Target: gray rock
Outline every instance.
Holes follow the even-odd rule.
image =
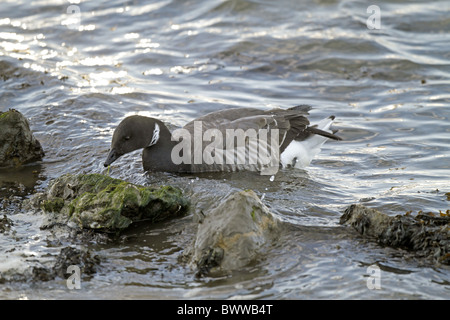
[[[31,279],[34,281],[49,281],[54,279],[58,276],[63,279],[67,279],[70,275],[68,272],[68,267],[73,266],[78,267],[80,271],[80,275],[89,276],[95,274],[100,263],[100,258],[92,253],[88,248],[80,249],[72,247],[63,247],[60,251],[52,268],[41,266],[35,266],[31,268]]]
[[[239,269],[258,259],[264,249],[277,235],[279,228],[278,221],[252,190],[237,192],[229,196],[215,208],[210,211],[199,225],[194,243],[187,253],[189,263],[197,272],[198,277],[216,271],[230,271]]]
[[[60,253],[56,259],[55,263],[53,267],[53,272],[62,278],[67,278],[67,271],[68,267],[72,265],[80,268],[81,274],[86,275],[91,275],[95,273],[97,268],[100,263],[100,258],[87,249],[79,249],[72,247],[65,247],[61,249]]]
[[[0,112],[0,167],[20,166],[20,165],[35,161],[41,160],[44,155],[44,152],[38,140],[33,135],[30,129],[28,120],[19,112],[11,108],[8,112]]]

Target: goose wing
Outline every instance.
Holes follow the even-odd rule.
[[[281,109],[263,110],[252,108],[238,108],[228,109],[210,113],[194,120],[183,126],[193,135],[195,123],[201,121],[201,126],[202,134],[209,129],[219,129],[225,138],[227,129],[236,130],[241,129],[245,132],[250,129],[254,130],[258,133],[260,129],[267,129],[268,131],[275,129],[279,129],[279,138],[280,152],[282,152],[293,139],[300,137],[303,132],[306,136],[305,130],[308,128],[309,122],[306,116],[311,107],[306,105],[302,105],[287,109]]]

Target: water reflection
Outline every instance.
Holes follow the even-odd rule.
[[[42,181],[45,178],[41,175],[42,169],[42,164],[30,164],[15,168],[0,168],[0,197],[6,197],[12,194],[22,196],[32,193],[40,180]]]

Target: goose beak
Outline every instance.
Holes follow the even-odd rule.
[[[104,164],[105,167],[107,167],[112,164],[115,160],[117,160],[120,156],[116,151],[115,149],[111,149]]]

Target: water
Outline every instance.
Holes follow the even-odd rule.
[[[329,298],[346,299],[450,299],[450,271],[448,267],[427,264],[402,250],[382,247],[363,240],[350,230],[339,225],[339,218],[346,206],[360,201],[393,215],[411,211],[444,211],[450,207],[444,192],[449,192],[450,160],[450,1],[377,1],[381,11],[381,29],[367,29],[367,2],[322,0],[310,1],[219,0],[187,1],[82,1],[71,5],[68,1],[6,1],[0,2],[0,111],[16,108],[29,118],[32,129],[47,154],[42,163],[19,170],[1,170],[0,175],[0,195],[19,200],[45,188],[50,180],[65,173],[102,172],[114,127],[127,115],[138,114],[156,117],[176,127],[210,111],[241,106],[265,109],[312,104],[311,121],[319,120],[334,113],[342,142],[328,142],[307,170],[281,170],[274,179],[249,173],[179,176],[162,173],[143,175],[139,152],[128,155],[112,166],[111,175],[139,184],[168,183],[180,186],[196,204],[197,210],[211,206],[235,189],[253,189],[285,224],[283,234],[261,259],[243,270],[219,277],[195,278],[192,271],[178,263],[178,257],[196,234],[192,213],[185,218],[152,226],[139,226],[128,231],[124,240],[113,244],[91,243],[89,248],[102,258],[101,269],[92,278],[82,280],[82,290],[69,290],[61,277],[50,282],[14,281],[0,284],[0,299],[80,298],[267,299]],[[38,264],[50,265],[61,246],[71,244],[54,238],[48,231],[39,229],[42,217],[17,210],[13,202],[3,210],[13,222],[12,235],[0,234],[0,272],[14,274]],[[381,269],[381,290],[368,290],[368,267],[374,265]]]

